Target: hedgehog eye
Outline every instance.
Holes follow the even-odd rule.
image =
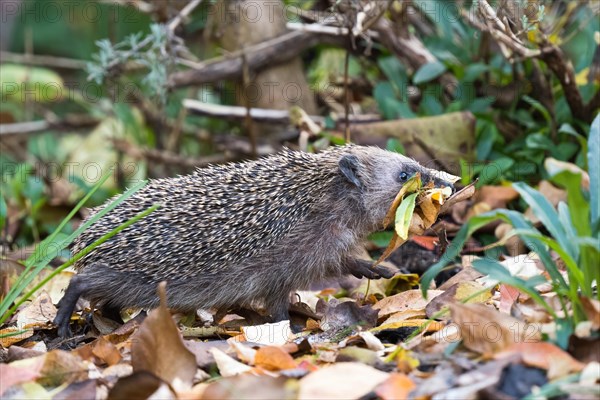
[[[407,172],[401,171],[399,175],[399,180],[403,182],[404,182],[409,179],[409,174]]]

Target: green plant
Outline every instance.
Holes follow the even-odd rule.
[[[558,296],[564,316],[560,318],[555,311],[538,293],[536,286],[547,280],[542,275],[526,280],[511,275],[506,268],[495,259],[484,258],[473,261],[473,267],[482,273],[490,275],[494,279],[514,287],[526,293],[542,306],[553,316],[559,327],[558,341],[562,347],[566,347],[568,337],[577,323],[586,320],[580,296],[600,298],[600,294],[593,288],[600,280],[600,270],[598,266],[600,258],[600,219],[599,215],[600,199],[598,184],[600,180],[600,169],[596,158],[600,152],[600,115],[594,120],[588,139],[589,190],[583,189],[581,184],[582,176],[569,170],[554,171],[552,181],[566,189],[568,196],[567,203],[560,202],[556,210],[543,195],[526,184],[521,182],[513,183],[514,187],[540,220],[547,233],[543,233],[537,229],[519,211],[500,209],[471,218],[459,231],[452,244],[439,262],[432,266],[422,277],[422,290],[425,296],[430,283],[441,270],[459,255],[467,239],[483,226],[493,221],[500,219],[512,225],[514,229],[508,236],[518,235],[539,257],[547,271],[554,290]],[[563,277],[551,255],[552,250],[564,261],[568,279]],[[504,244],[503,239],[497,245]]]
[[[32,289],[23,295],[23,293],[36,277],[60,251],[65,250],[75,238],[89,227],[145,185],[147,181],[141,181],[118,197],[69,235],[62,233],[63,228],[86,202],[111,175],[113,171],[109,171],[79,203],[73,209],[52,234],[37,245],[32,255],[25,260],[25,269],[0,303],[0,325],[10,318],[20,305],[30,297],[53,277],[72,264],[96,247],[108,239],[158,208],[156,205],[135,216],[103,236],[61,265],[41,281]]]

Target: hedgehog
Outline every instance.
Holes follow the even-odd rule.
[[[77,253],[100,237],[139,213],[159,202],[158,209],[95,248],[75,263],[77,271],[59,304],[55,321],[60,336],[70,336],[69,322],[78,299],[84,297],[111,316],[126,308],[155,308],[158,304],[157,283],[167,281],[168,307],[184,312],[210,308],[225,310],[235,307],[254,309],[259,305],[276,321],[289,319],[288,309],[290,294],[297,290],[304,290],[321,281],[348,275],[369,279],[390,278],[396,271],[357,257],[369,234],[380,229],[387,211],[404,183],[418,171],[424,183],[432,181],[436,187],[449,186],[437,173],[402,155],[375,147],[345,145],[314,154],[286,149],[276,154],[255,160],[206,167],[184,176],[152,180],[85,231],[74,242],[72,253]],[[91,218],[101,207],[91,211]]]

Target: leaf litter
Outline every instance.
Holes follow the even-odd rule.
[[[293,322],[248,325],[247,319],[233,313],[216,320],[216,310],[203,310],[190,318],[171,314],[166,305],[164,283],[158,290],[162,303],[145,317],[142,313],[117,328],[104,322],[96,313],[91,320],[77,320],[88,332],[67,342],[56,338],[50,322],[55,314],[54,297],[43,292],[20,308],[11,327],[2,330],[18,334],[2,337],[1,398],[132,398],[228,399],[253,398],[343,399],[366,397],[386,399],[417,398],[482,398],[493,396],[511,398],[534,393],[546,384],[563,393],[592,393],[599,388],[598,360],[541,339],[558,335],[558,325],[527,294],[472,269],[473,256],[464,256],[457,265],[460,271],[438,286],[435,282],[424,299],[415,274],[398,274],[391,279],[373,282],[373,292],[365,294],[366,280],[355,282],[354,289],[334,285],[301,293],[302,302],[292,305]],[[440,238],[426,233],[439,230],[439,215],[462,224],[458,218],[505,205],[516,198],[514,190],[486,185],[458,216],[452,207],[474,196],[474,183],[453,195],[446,190],[422,185],[416,174],[395,199],[383,223],[388,226],[394,222],[393,237],[375,264],[381,263],[396,249],[414,237],[432,252]],[[544,276],[536,261],[536,255],[523,251],[508,255],[502,263],[508,273],[522,280]],[[600,302],[585,297],[582,303],[589,322],[580,326],[578,340],[590,340],[593,344],[599,328]],[[499,242],[508,235],[507,229],[495,232]],[[515,391],[515,381],[525,387]],[[545,191],[560,198],[560,193]]]

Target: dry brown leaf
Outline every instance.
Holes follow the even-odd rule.
[[[496,355],[496,358],[502,358],[514,354],[520,355],[524,363],[531,366],[547,370],[549,379],[555,379],[566,375],[573,372],[579,372],[584,368],[584,364],[576,360],[568,353],[551,343],[541,342],[523,343],[515,343],[511,345],[502,352]]]
[[[600,301],[586,297],[582,296],[580,299],[583,306],[584,311],[589,321],[591,321],[593,330],[600,330]]]
[[[446,290],[440,295],[435,297],[425,308],[427,317],[431,318],[449,304],[459,302],[469,298],[468,303],[484,303],[489,300],[492,296],[490,288],[486,290],[480,283],[469,281],[463,281],[455,284]],[[449,315],[446,313],[445,315],[437,316],[438,319],[448,319]]]
[[[418,310],[414,310],[408,309],[406,310],[391,314],[381,325],[390,324],[400,322],[411,319],[426,319],[426,314],[424,309]]]
[[[161,301],[159,307],[151,311],[140,327],[133,340],[132,351],[132,364],[134,371],[149,371],[169,384],[177,391],[189,390],[192,386],[192,382],[197,369],[195,357],[184,345],[179,331],[166,306],[166,282],[160,282],[158,292]]]
[[[100,337],[94,341],[95,344],[92,349],[93,354],[97,357],[105,362],[110,366],[118,364],[122,357],[115,345],[104,338]]]
[[[138,371],[126,377],[119,379],[109,392],[107,400],[134,399],[175,399],[176,396],[169,387],[167,383],[148,371]]]
[[[519,196],[518,192],[511,186],[493,186],[485,185],[479,188],[475,197],[476,202],[480,202],[488,204],[491,209],[506,208],[509,202],[516,200]]]
[[[438,331],[444,327],[444,323],[435,321],[431,321],[430,319],[411,319],[397,322],[383,324],[375,328],[371,329],[371,331],[376,332],[389,329],[392,330],[397,329],[403,327],[416,327],[420,328],[426,326],[425,332],[434,332]]]
[[[9,347],[13,344],[20,342],[34,335],[33,329],[22,329],[14,326],[12,327],[8,327],[0,330],[0,335],[10,335],[6,336],[0,338],[0,345],[5,348]]]
[[[266,346],[258,349],[254,361],[255,361],[255,365],[271,371],[276,371],[296,368],[297,366],[292,356],[279,347],[275,346]]]
[[[428,290],[428,299],[424,299],[420,290],[416,289],[413,289],[391,296],[385,298],[373,305],[373,309],[379,310],[379,318],[382,318],[391,314],[407,310],[424,310],[427,304],[435,297],[443,293],[443,291],[437,290]]]
[[[300,389],[299,387],[298,399],[351,399],[360,398],[388,379],[389,375],[374,368],[357,362],[341,362],[328,367],[324,367],[317,371],[311,373],[299,381]]]
[[[406,399],[411,391],[415,388],[415,384],[409,377],[404,374],[396,373],[391,373],[388,379],[379,385],[374,390],[378,397],[384,400]]]
[[[467,281],[473,281],[483,276],[483,275],[474,269],[470,264],[470,258],[463,258],[463,269],[455,275],[438,287],[439,290],[446,290],[457,283]]]
[[[527,324],[517,319],[504,314],[500,313],[494,308],[478,304],[465,304],[455,303],[449,305],[451,312],[453,323],[458,324],[464,344],[467,348],[485,355],[492,355],[506,348],[515,343],[524,342],[533,342],[541,340],[541,331],[538,325]]]
[[[53,321],[56,316],[57,310],[52,301],[49,295],[46,291],[42,291],[38,296],[23,309],[19,311],[17,318],[17,326],[23,328],[50,328],[49,323]]]
[[[512,306],[519,297],[520,291],[514,287],[503,284],[499,286],[500,300],[499,311],[506,314],[510,314],[511,312]]]

